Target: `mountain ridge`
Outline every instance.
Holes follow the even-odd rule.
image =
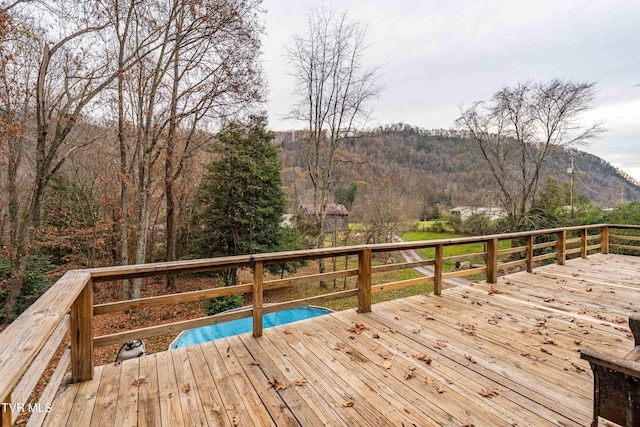
[[[353,181],[372,186],[382,180],[393,181],[398,190],[406,192],[415,199],[421,199],[423,204],[446,203],[449,207],[464,205],[479,206],[496,205],[498,189],[483,158],[473,142],[460,131],[449,129],[424,129],[401,123],[374,128],[346,139],[342,151],[338,154],[339,160],[336,172],[337,181],[335,188],[345,187]],[[622,202],[640,199],[640,184],[628,175],[600,157],[574,148],[560,150],[560,154],[550,158],[541,172],[541,186],[549,176],[561,182],[567,182],[571,179],[567,172],[573,158],[576,194],[585,196],[594,203],[603,208],[610,208]],[[308,198],[309,184],[304,177],[304,155],[298,140],[304,131],[276,132],[276,142],[282,146],[283,180],[292,198],[300,200]]]

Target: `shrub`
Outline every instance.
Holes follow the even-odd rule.
[[[229,310],[241,307],[243,304],[243,297],[238,294],[209,299],[203,302],[204,308],[205,313],[210,316]]]
[[[452,226],[455,230],[455,220],[460,218],[456,216],[450,216],[452,217],[448,219],[451,225],[448,225],[447,222],[441,220],[437,220],[430,225],[428,230],[431,232],[436,233],[443,233],[451,231]],[[454,221],[454,223],[451,222]]]
[[[4,257],[0,257],[0,277],[3,281],[0,285],[0,316],[2,321],[7,323],[12,321],[16,318],[43,294],[50,288],[51,282],[46,273],[54,267],[50,262],[48,258],[44,256],[32,256],[27,260],[25,276],[16,277],[10,277],[10,262]]]

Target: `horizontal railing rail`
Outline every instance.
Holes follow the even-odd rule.
[[[40,298],[0,334],[0,397],[5,402],[26,402],[54,353],[67,334],[71,339],[40,399],[52,399],[70,365],[71,371],[70,381],[76,382],[89,380],[93,377],[94,347],[118,344],[130,339],[150,337],[252,316],[254,337],[262,336],[262,314],[356,296],[359,312],[370,312],[373,293],[433,282],[434,294],[441,295],[445,280],[482,274],[489,283],[495,283],[500,270],[522,268],[531,272],[536,264],[552,259],[562,265],[569,256],[585,257],[594,252],[609,253],[610,249],[633,252],[640,251],[640,226],[598,224],[591,225],[482,236],[476,236],[412,242],[400,242],[238,256],[69,271]],[[93,305],[93,288],[95,283],[168,275],[211,272],[233,268],[251,269],[253,278],[252,283]],[[120,332],[96,337],[93,330],[94,316],[208,299],[236,294],[251,294],[253,305],[236,311]],[[347,262],[342,270],[265,280],[264,269],[270,265],[338,257],[357,259],[357,267]],[[263,305],[264,291],[338,279],[352,281],[356,287],[279,303]],[[374,264],[375,257],[411,250],[427,251],[422,260]],[[384,282],[383,273],[414,268],[429,268],[433,273],[414,278]],[[476,253],[460,255],[447,254],[450,247],[482,243],[482,249]],[[3,405],[2,426],[11,424],[17,417],[9,405]],[[453,265],[467,260],[471,266],[465,269],[451,269]]]

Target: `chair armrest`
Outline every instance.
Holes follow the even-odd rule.
[[[584,348],[580,350],[581,355],[581,359],[587,360],[591,365],[598,365],[624,374],[636,378],[640,378],[640,362],[617,357],[610,355],[588,348]]]

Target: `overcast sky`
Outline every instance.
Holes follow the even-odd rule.
[[[608,133],[584,149],[602,157],[640,181],[640,36],[640,0],[531,0],[450,0],[361,0],[339,1],[324,1],[325,6],[347,10],[351,18],[368,24],[367,40],[371,44],[365,55],[368,63],[382,66],[381,82],[385,89],[375,107],[370,126],[402,122],[428,129],[452,127],[459,114],[459,106],[490,98],[499,88],[530,79],[541,81],[556,78],[595,82],[598,93],[596,107],[585,120],[604,120]],[[267,33],[264,42],[264,67],[269,83],[268,113],[271,127],[276,130],[301,128],[303,124],[284,120],[293,100],[293,80],[288,76],[285,49],[293,34],[304,32],[306,15],[311,8],[322,6],[322,0],[264,0]]]

